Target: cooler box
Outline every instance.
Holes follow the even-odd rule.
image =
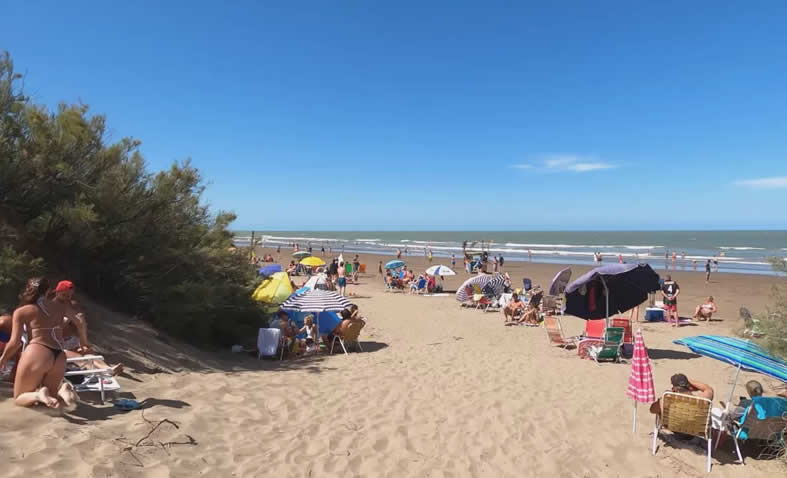
[[[360,264],[359,272],[361,273],[365,273],[366,271],[366,264]]]
[[[650,307],[645,309],[645,322],[664,321],[665,319],[664,309],[659,308],[652,308]]]

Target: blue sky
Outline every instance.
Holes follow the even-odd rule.
[[[787,226],[787,43],[784,31],[787,2],[740,2],[387,2],[218,2],[190,1],[176,2],[6,2],[0,29],[0,48],[9,50],[32,98],[38,103],[82,102],[107,115],[111,139],[135,136],[151,169],[163,169],[189,156],[210,183],[205,199],[215,208],[236,211],[238,229],[414,229],[638,229],[783,228]]]

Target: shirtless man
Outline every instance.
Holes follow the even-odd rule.
[[[63,328],[63,348],[67,358],[79,358],[94,353],[88,341],[86,318],[81,306],[73,300],[74,286],[71,281],[60,281],[55,288],[54,302],[62,306],[65,313],[65,324]],[[87,361],[74,363],[79,368],[90,368],[94,367],[111,369],[113,376],[121,373],[123,369],[122,363],[111,367],[102,359],[91,360],[92,366]]]
[[[672,386],[671,391],[677,393],[696,396],[708,399],[712,401],[714,397],[714,390],[708,385],[698,381],[688,379],[686,375],[678,373],[672,376],[671,381]],[[661,407],[660,398],[650,406],[650,412],[657,415],[661,415]]]
[[[70,383],[63,381],[65,371],[66,357],[62,347],[62,334],[64,311],[61,304],[46,300],[49,284],[45,278],[30,278],[20,297],[20,307],[15,310],[12,317],[12,331],[10,339],[0,356],[0,368],[4,368],[9,361],[16,355],[21,347],[21,338],[26,328],[29,340],[18,361],[13,393],[16,405],[28,407],[39,403],[51,408],[59,408],[62,401],[68,409],[75,406],[77,398]],[[57,395],[51,395],[57,389]]]
[[[515,314],[519,311],[523,311],[525,309],[525,305],[520,299],[518,294],[512,294],[511,302],[509,302],[503,310],[504,314],[504,325],[510,325],[515,323],[514,318]]]
[[[346,277],[346,270],[343,262],[338,263],[338,268],[337,272],[338,276],[337,284],[339,291],[340,295],[345,296],[347,282]]]

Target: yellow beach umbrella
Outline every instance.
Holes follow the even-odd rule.
[[[285,301],[293,292],[289,276],[286,272],[277,272],[265,279],[252,294],[253,299],[264,303],[279,304]]]
[[[325,265],[324,261],[318,257],[312,256],[308,257],[307,257],[300,261],[300,264],[313,267],[316,267]]]

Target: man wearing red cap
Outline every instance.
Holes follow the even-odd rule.
[[[64,280],[59,282],[55,289],[55,301],[64,305],[66,313],[67,322],[63,330],[63,348],[66,352],[67,358],[76,358],[93,353],[87,338],[87,322],[81,306],[77,302],[73,300],[74,286],[71,281]],[[111,368],[115,374],[120,373],[123,365],[119,364],[111,367],[103,361],[95,360],[94,363],[101,368]]]

